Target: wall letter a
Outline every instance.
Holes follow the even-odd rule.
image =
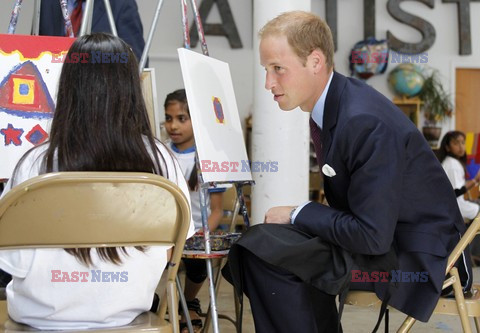
[[[229,42],[231,48],[242,48],[243,46],[229,5],[228,0],[203,0],[199,8],[199,12],[204,30],[205,35],[226,36]],[[222,22],[222,24],[212,24],[206,23],[206,20],[215,2],[218,7]],[[190,32],[191,46],[195,47],[199,38],[195,23],[193,23]]]

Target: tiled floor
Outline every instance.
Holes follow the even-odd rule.
[[[343,332],[348,333],[364,333],[371,332],[377,320],[378,314],[378,310],[372,310],[346,305],[342,319]],[[433,315],[427,323],[416,322],[411,332],[462,332],[462,328],[458,317],[454,316],[438,315]],[[234,317],[234,304],[231,284],[223,280],[221,284],[219,295],[217,301],[217,305],[219,312]],[[243,328],[242,332],[249,333],[255,332],[250,308],[248,303],[248,299],[245,299],[245,306],[243,320],[242,324]],[[397,311],[391,311],[390,316],[390,332],[395,332],[405,318],[405,315]],[[221,333],[232,333],[236,332],[235,327],[228,321],[219,319],[219,329]],[[205,282],[199,295],[203,309],[205,312],[208,305],[208,288]],[[480,284],[480,268],[474,268],[474,281]],[[384,332],[383,323],[379,331]],[[474,330],[473,319],[471,323]],[[209,332],[214,332],[210,327]]]

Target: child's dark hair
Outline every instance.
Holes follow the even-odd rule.
[[[450,144],[451,141],[456,139],[459,137],[463,137],[465,140],[466,136],[464,132],[458,131],[449,131],[443,137],[439,148],[437,154],[439,161],[442,162],[448,156],[452,157],[459,160],[464,168],[465,176],[467,179],[469,176],[466,168],[467,162],[467,156],[465,151],[463,156],[459,157],[452,154],[447,148]]]
[[[177,102],[182,103],[185,109],[190,116],[188,105],[185,89],[179,89],[172,92],[167,95],[164,104],[164,110],[165,108],[166,110],[169,105]]]
[[[167,95],[164,104],[165,111],[169,105],[175,103],[181,103],[183,106],[186,112],[190,115],[186,93],[185,89],[179,89],[172,92]],[[188,180],[188,185],[191,191],[195,191],[198,185],[198,178],[197,174],[196,159],[192,171]]]
[[[448,156],[450,156],[455,158],[459,160],[462,164],[462,165],[466,166],[467,163],[467,159],[466,152],[463,156],[459,157],[454,155],[446,149],[450,145],[451,141],[456,139],[461,136],[465,139],[467,137],[466,136],[463,132],[459,131],[449,131],[443,137],[437,154],[440,161],[441,163]]]
[[[41,155],[41,174],[56,171],[92,171],[145,172],[163,175],[161,160],[165,165],[165,160],[157,147],[157,143],[150,128],[147,112],[142,94],[137,61],[131,48],[121,39],[105,33],[91,33],[77,38],[68,51],[67,60],[73,54],[100,52],[127,55],[126,62],[113,62],[109,63],[95,62],[92,57],[87,63],[65,62],[60,73],[57,101],[48,142],[48,147],[45,154]],[[127,254],[125,247],[100,247],[95,250],[101,259],[116,264],[121,264],[121,254]],[[93,264],[89,248],[64,249],[86,266]],[[15,183],[15,178],[20,162],[14,172],[11,183]],[[22,162],[33,149],[22,157]],[[143,252],[145,247],[134,247]]]

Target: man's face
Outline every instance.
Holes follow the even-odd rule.
[[[307,57],[307,62],[305,66],[299,57],[292,50],[285,36],[267,36],[261,40],[260,47],[260,61],[266,72],[265,88],[271,91],[274,96],[274,99],[282,110],[287,111],[299,107],[304,111],[311,112],[318,97],[316,93],[316,84],[314,80],[314,72],[311,59]]]

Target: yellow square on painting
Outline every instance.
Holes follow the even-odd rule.
[[[34,89],[35,85],[35,81],[32,79],[13,78],[14,85],[12,102],[16,104],[24,104],[28,105],[34,103],[35,92]]]

